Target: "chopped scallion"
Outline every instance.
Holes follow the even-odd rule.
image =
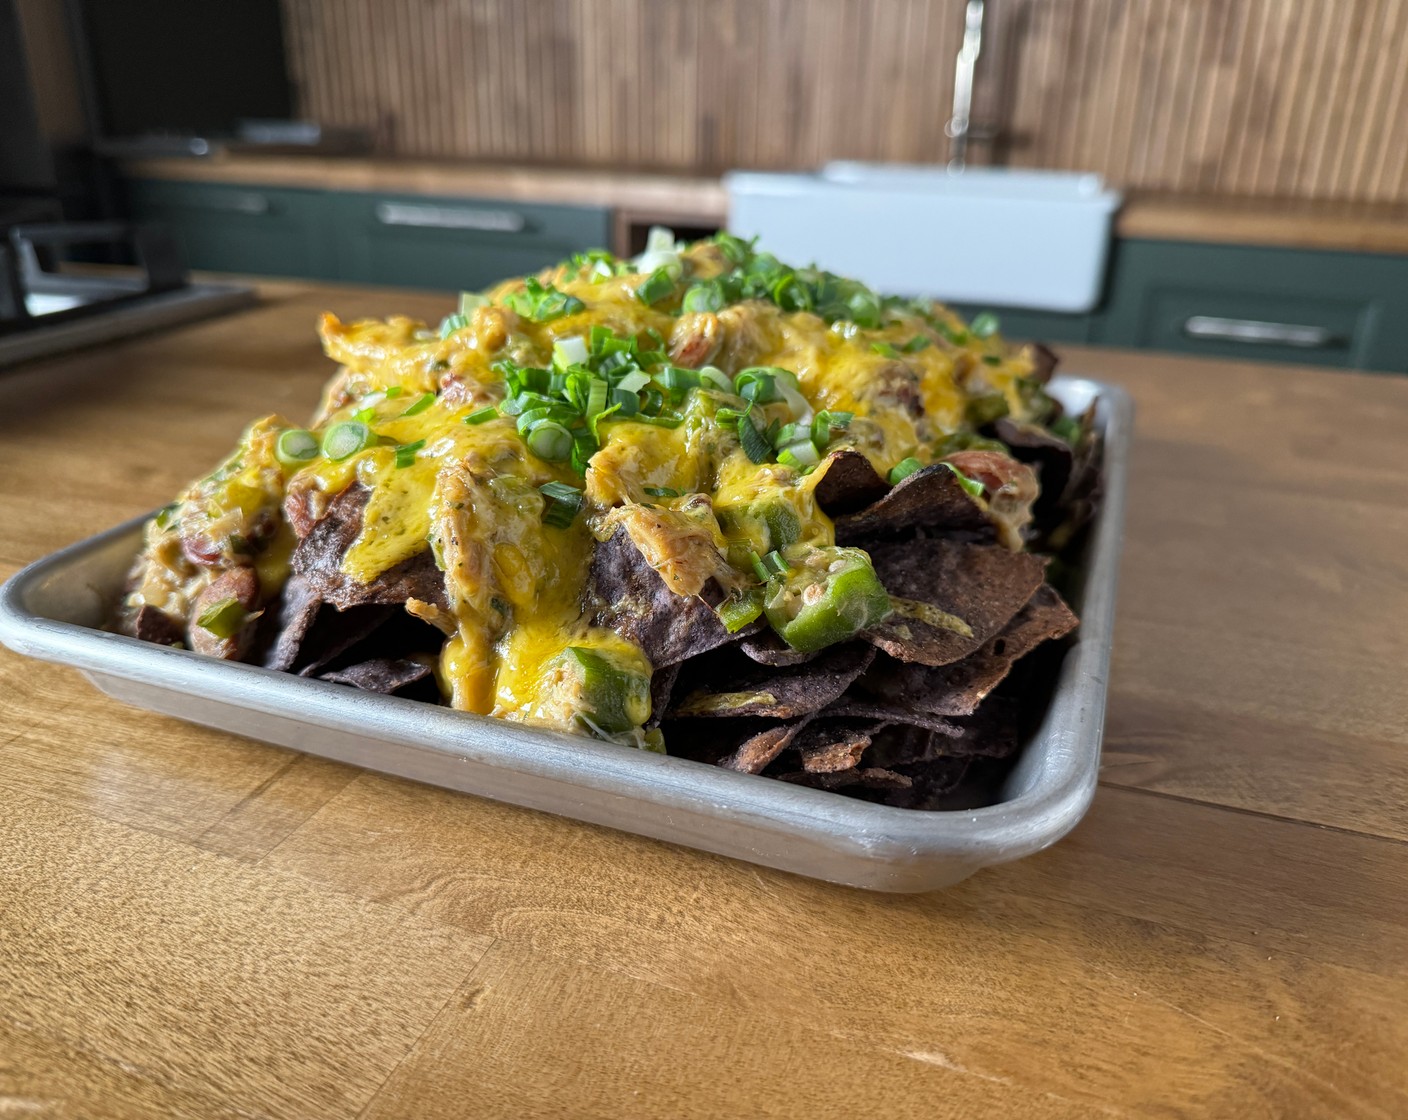
[[[985,490],[983,484],[979,481],[966,475],[950,462],[943,462],[943,466],[947,467],[957,478],[963,489],[972,496],[980,498],[984,496]]]
[[[448,338],[453,334],[469,325],[468,315],[461,313],[457,313],[446,317],[442,321],[440,327],[440,337],[444,339]]]
[[[560,369],[564,369],[569,366],[586,364],[590,356],[587,342],[580,336],[571,336],[566,338],[558,339],[553,345],[553,364]]]
[[[296,470],[318,456],[320,451],[319,441],[312,433],[304,429],[289,429],[280,433],[275,445],[275,455],[279,462],[288,470]]]
[[[407,468],[414,463],[418,453],[427,444],[424,438],[411,443],[398,446],[395,451],[395,464],[397,468]]]
[[[538,488],[548,503],[544,510],[543,517],[544,523],[560,528],[568,528],[572,523],[584,504],[583,491],[564,483],[552,481]]]
[[[573,435],[567,428],[551,420],[542,420],[535,424],[527,434],[526,441],[529,450],[545,461],[562,461],[568,459],[573,449]]]
[[[663,265],[654,270],[637,288],[636,294],[641,303],[654,304],[672,294],[676,285],[676,278],[669,266]]]
[[[425,411],[435,402],[437,395],[433,392],[426,392],[419,397],[400,414],[403,417],[415,416]]]
[[[1000,328],[1000,320],[996,315],[990,312],[983,312],[973,318],[969,325],[970,332],[978,338],[983,339],[990,337],[998,332]]]
[[[899,463],[889,472],[888,480],[892,485],[896,485],[924,467],[920,460],[914,457],[908,457]]]
[[[494,406],[487,406],[467,415],[464,421],[467,425],[478,425],[489,421],[498,417],[499,413],[498,409]]]
[[[768,461],[773,448],[765,435],[760,432],[750,417],[745,415],[738,420],[738,432],[742,448],[751,462],[758,464]]]
[[[323,436],[322,449],[325,456],[332,461],[342,461],[370,446],[375,438],[367,424],[355,420],[341,422],[332,426]]]
[[[790,569],[790,565],[778,550],[773,550],[761,558],[762,567],[768,571],[770,576],[781,575]]]

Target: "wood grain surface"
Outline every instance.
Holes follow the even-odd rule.
[[[69,671],[0,652],[0,1115],[56,1117],[905,1117],[1044,1116],[1397,1117],[1408,1113],[1408,689],[1408,379],[1072,348],[1066,366],[1128,386],[1139,407],[1102,783],[1088,818],[1055,848],[930,896],[866,894],[551,816],[355,770],[121,706]],[[311,332],[317,311],[443,313],[431,297],[273,284],[256,310],[0,374],[0,574],[161,502],[218,459],[248,418],[269,411],[305,416],[328,369]]]
[[[963,32],[963,0],[698,0],[689,4],[642,0],[448,0],[411,4],[366,0],[283,0],[288,55],[303,114],[326,123],[370,129],[382,154],[416,157],[545,161],[696,172],[740,167],[800,169],[836,158],[931,163],[947,159],[955,58]],[[975,145],[974,160],[1101,172],[1122,187],[1223,195],[1408,202],[1408,0],[1165,0],[996,0],[988,5],[972,120],[999,129],[999,146]]]

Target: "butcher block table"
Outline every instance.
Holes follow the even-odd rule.
[[[1102,780],[1088,818],[1054,849],[923,897],[868,894],[340,765],[121,706],[69,670],[0,654],[0,1117],[721,1117],[1408,1116],[1408,379],[1069,348],[1064,368],[1126,385],[1139,408]],[[217,461],[250,418],[273,411],[306,417],[330,371],[312,331],[325,307],[347,317],[403,310],[437,321],[450,299],[287,284],[267,287],[256,310],[0,373],[0,574],[163,502]]]

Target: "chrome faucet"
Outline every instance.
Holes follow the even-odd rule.
[[[962,170],[966,163],[968,145],[971,139],[990,138],[992,131],[975,127],[971,120],[973,87],[976,64],[981,52],[985,0],[968,0],[965,11],[965,28],[961,46],[956,58],[954,93],[952,115],[944,129],[950,140],[948,167],[952,170]]]

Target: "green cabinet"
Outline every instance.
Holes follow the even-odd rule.
[[[955,305],[966,317],[987,309],[1000,315],[1004,335],[1012,339],[1102,344],[1216,357],[1289,362],[1408,373],[1408,256],[1145,240],[1117,240],[1113,246],[1102,304],[1088,314],[1073,314]],[[508,277],[529,274],[586,249],[608,245],[612,214],[604,207],[546,205],[426,195],[331,191],[137,179],[127,184],[133,217],[163,222],[175,233],[192,268],[453,291],[478,289]]]
[[[999,316],[1001,335],[1010,340],[1033,340],[1051,343],[1065,342],[1086,343],[1092,341],[1096,317],[1092,314],[1076,314],[962,304],[951,304],[952,308],[969,321],[980,312],[990,312]]]
[[[606,246],[610,232],[609,211],[599,208],[542,205],[411,195],[345,193],[328,196],[330,220],[335,228],[338,278],[352,282],[449,290],[477,290],[508,277],[526,275],[556,263],[581,250]]]
[[[135,220],[160,222],[175,235],[189,267],[261,275],[333,278],[335,267],[332,241],[325,223],[322,191],[152,180],[138,180],[127,183],[128,205]]]
[[[1096,317],[1091,341],[1110,345],[1209,356],[1408,372],[1408,257],[1385,255],[1126,239],[1115,244],[1107,300]]]
[[[190,268],[453,291],[480,288],[509,277],[532,273],[581,251],[608,244],[611,212],[601,207],[553,206],[446,197],[307,190],[136,179],[127,185],[133,218],[163,223],[176,235]]]

